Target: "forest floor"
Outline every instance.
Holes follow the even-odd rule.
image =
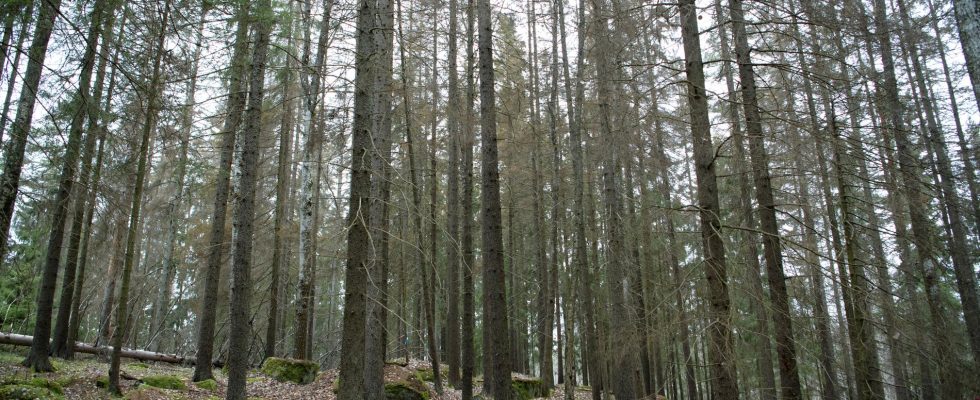
[[[4,346],[0,348],[0,392],[6,385],[18,383],[55,388],[63,394],[50,397],[54,399],[104,399],[110,398],[104,386],[109,364],[96,356],[80,354],[72,361],[52,359],[57,371],[49,373],[35,373],[20,365],[27,349]],[[123,359],[121,384],[125,399],[142,400],[172,399],[177,400],[214,400],[223,399],[228,377],[219,369],[215,369],[215,383],[213,387],[201,387],[191,382],[193,368],[164,363],[144,363]],[[335,399],[334,384],[338,374],[336,369],[321,371],[312,383],[303,385],[286,382],[279,382],[254,368],[248,372],[247,391],[250,400],[270,399],[281,400],[295,400],[306,399],[329,400]],[[417,381],[421,373],[429,369],[429,364],[414,360],[406,365],[390,364],[385,366],[385,382]],[[441,395],[436,393],[431,382],[424,382],[428,398],[434,400],[461,399],[460,390],[444,390]],[[177,389],[166,389],[153,386],[169,386],[156,383],[162,377],[168,378]],[[590,398],[587,388],[577,388],[575,395],[576,400]],[[547,399],[565,399],[561,388],[556,388]]]

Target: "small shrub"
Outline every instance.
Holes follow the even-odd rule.
[[[185,383],[179,377],[167,375],[160,375],[156,376],[148,376],[143,378],[142,381],[145,385],[158,388],[176,390],[186,390],[187,388]]]
[[[300,384],[307,384],[313,382],[319,369],[318,365],[310,361],[280,358],[271,357],[264,360],[261,371],[265,374],[281,382],[292,382]]]
[[[209,391],[213,391],[217,390],[218,386],[216,381],[213,379],[207,379],[207,380],[196,382],[193,384],[199,388],[204,389]]]

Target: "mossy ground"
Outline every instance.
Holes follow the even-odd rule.
[[[96,356],[81,354],[71,361],[52,359],[57,371],[49,373],[34,373],[19,365],[26,353],[26,348],[5,346],[0,346],[0,391],[0,399],[83,400],[96,400],[111,399],[106,389],[108,363]],[[195,383],[191,382],[193,367],[158,363],[136,362],[124,359],[122,366],[123,378],[121,382],[123,395],[115,399],[148,400],[215,400],[224,398],[228,377],[219,369],[214,370],[214,379]],[[293,382],[280,382],[257,368],[249,372],[246,382],[249,400],[333,399],[337,370],[331,369],[316,373],[311,383],[301,385]],[[414,360],[407,364],[392,363],[385,366],[384,372],[386,400],[434,400],[459,398],[458,390],[454,391],[443,379],[446,395],[439,396],[432,387],[432,371],[427,363]],[[537,395],[533,384],[520,383],[520,392],[528,396]],[[587,392],[576,393],[576,399],[589,397]],[[561,398],[557,390],[552,398]]]

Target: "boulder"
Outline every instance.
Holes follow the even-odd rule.
[[[308,384],[314,381],[319,370],[319,365],[310,361],[271,357],[264,360],[261,371],[265,374],[281,382],[293,382],[299,384]]]

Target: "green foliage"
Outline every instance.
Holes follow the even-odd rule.
[[[160,375],[156,376],[149,376],[142,378],[142,382],[146,385],[163,389],[182,390],[186,390],[187,388],[185,383],[179,377],[168,375]]]
[[[292,382],[300,384],[308,384],[315,380],[319,368],[318,364],[309,361],[281,358],[269,357],[264,362],[260,370],[265,374],[281,382]]]
[[[196,382],[193,384],[199,388],[204,389],[209,391],[213,391],[217,390],[218,386],[216,381],[213,379],[207,379],[207,380]]]

